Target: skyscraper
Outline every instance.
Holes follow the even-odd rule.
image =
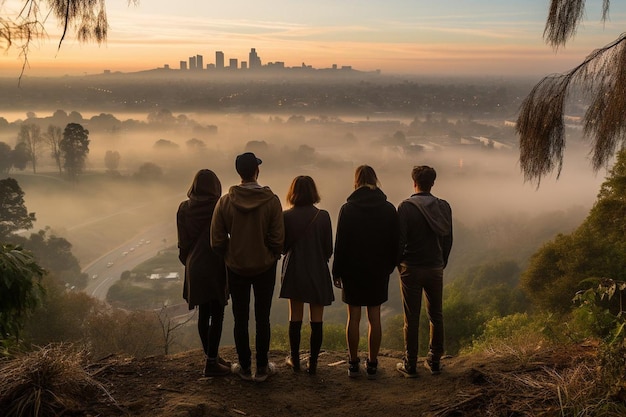
[[[236,58],[231,58],[229,61],[229,69],[234,70],[236,70],[238,67],[238,59]]]
[[[216,59],[215,65],[216,69],[224,69],[224,53],[221,51],[216,51],[215,56],[215,61]]]
[[[203,56],[201,55],[196,55],[196,69],[200,70],[204,69],[203,58]]]
[[[189,58],[189,69],[191,70],[195,70],[197,66],[196,65],[196,57],[194,56],[190,57]]]
[[[248,59],[249,68],[252,69],[260,68],[261,66],[261,60],[257,54],[255,48],[251,48],[251,50],[249,54],[249,61]]]

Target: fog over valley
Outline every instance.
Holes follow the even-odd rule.
[[[44,134],[50,125],[62,128],[76,122],[89,131],[89,148],[85,168],[73,182],[60,172],[46,142],[38,144],[36,174],[31,163],[3,174],[16,179],[23,190],[26,208],[37,216],[34,228],[23,235],[45,228],[48,235],[67,239],[86,276],[80,281],[65,285],[118,305],[121,295],[113,284],[130,272],[143,288],[150,288],[148,277],[183,272],[177,258],[175,216],[196,172],[204,167],[213,170],[221,180],[223,193],[240,180],[234,168],[235,155],[252,150],[261,160],[259,183],[270,186],[286,208],[285,195],[294,176],[309,175],[316,181],[322,199],[318,207],[328,210],[335,228],[339,209],[353,189],[354,168],[364,163],[376,169],[383,191],[395,206],[414,192],[410,173],[414,165],[431,165],[439,173],[432,194],[447,200],[452,206],[456,240],[444,280],[451,283],[471,269],[486,263],[512,261],[522,270],[531,255],[545,242],[559,233],[569,233],[579,225],[592,206],[606,172],[594,173],[588,160],[588,149],[575,118],[568,119],[568,146],[560,179],[554,174],[537,183],[525,182],[520,170],[518,141],[514,126],[516,110],[525,93],[523,82],[496,80],[497,89],[484,80],[420,84],[395,80],[371,84],[376,96],[357,82],[345,85],[343,106],[315,106],[334,89],[325,84],[289,82],[285,97],[301,96],[300,105],[285,99],[286,109],[261,105],[252,98],[270,91],[263,83],[219,85],[210,88],[231,97],[244,96],[243,103],[208,110],[201,103],[196,110],[172,96],[172,85],[165,86],[170,95],[159,98],[160,81],[140,90],[144,100],[140,110],[127,111],[119,102],[105,100],[100,112],[93,97],[86,101],[84,111],[76,95],[62,99],[72,105],[51,110],[60,101],[44,93],[28,107],[0,112],[0,141],[15,149],[22,125],[37,125]],[[133,308],[155,308],[183,303],[180,293],[182,282],[174,281],[165,295],[138,295]],[[390,286],[390,302],[383,307],[388,316],[401,312],[395,271]],[[329,322],[342,322],[346,315],[341,301],[336,301],[326,314]],[[285,323],[286,303],[277,302],[272,314],[278,323]],[[196,102],[223,102],[205,91],[197,93]],[[23,97],[34,95],[28,85]],[[58,91],[54,82],[48,91]],[[0,108],[10,107],[5,99]]]

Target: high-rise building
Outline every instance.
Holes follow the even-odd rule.
[[[229,69],[230,69],[234,70],[238,68],[238,59],[236,58],[233,58],[229,59]]]
[[[249,59],[248,61],[250,70],[251,69],[260,68],[261,66],[261,60],[256,52],[256,48],[251,48],[251,50],[249,54]]]
[[[216,59],[215,65],[216,69],[224,69],[224,53],[221,51],[216,51],[215,56],[215,61]]]
[[[189,69],[191,70],[195,70],[196,68],[196,57],[194,56],[190,57],[189,58]]]
[[[196,55],[196,69],[200,70],[204,69],[203,58],[203,56],[201,55]]]
[[[185,61],[180,61],[180,70],[187,70],[187,62]]]

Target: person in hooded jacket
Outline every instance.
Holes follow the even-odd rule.
[[[360,360],[358,356],[359,328],[362,306],[367,306],[368,328],[368,356],[366,362],[366,374],[369,379],[376,378],[379,351],[382,337],[382,329],[380,315],[381,305],[388,300],[388,289],[389,277],[397,263],[398,231],[398,219],[395,206],[389,202],[381,189],[375,171],[369,166],[363,165],[356,168],[354,186],[355,190],[340,209],[336,233],[335,252],[332,270],[334,285],[342,290],[342,301],[348,305],[348,316],[346,328],[346,335],[349,353],[349,361],[348,376],[357,377],[360,373]]]
[[[399,265],[400,280],[404,314],[405,357],[403,362],[397,364],[397,370],[404,376],[410,378],[417,377],[418,339],[422,294],[426,297],[426,309],[430,324],[429,352],[424,364],[434,376],[441,371],[440,359],[444,352],[444,329],[442,308],[443,278],[443,270],[447,265],[453,242],[451,207],[447,202],[432,195],[431,190],[436,178],[436,171],[430,166],[416,166],[412,171],[413,186],[415,193],[409,198],[399,204],[398,213],[400,222]]]
[[[198,331],[206,358],[204,376],[222,376],[230,373],[230,368],[219,359],[218,352],[221,337],[225,306],[227,302],[227,292],[226,271],[223,259],[210,248],[210,229],[213,212],[216,204],[221,195],[221,184],[214,171],[203,169],[196,173],[191,186],[187,194],[188,200],[181,202],[177,212],[177,223],[179,259],[185,266],[183,297],[187,301],[190,310],[198,306]]]
[[[268,360],[271,333],[270,324],[270,312],[276,279],[276,266],[283,250],[284,238],[284,227],[282,207],[279,199],[269,187],[258,185],[259,165],[263,162],[249,151],[236,157],[235,167],[241,178],[241,184],[230,187],[229,192],[218,200],[213,216],[211,227],[211,247],[223,257],[225,262],[234,318],[234,338],[239,362],[233,365],[232,371],[245,380],[264,381],[275,372],[275,365]],[[253,377],[251,370],[252,361],[248,328],[251,290],[254,290],[254,308],[256,328],[256,372]]]

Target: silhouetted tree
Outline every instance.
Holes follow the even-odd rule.
[[[63,138],[60,143],[60,149],[62,153],[64,161],[64,166],[66,173],[71,180],[76,181],[78,176],[84,169],[86,157],[89,152],[89,138],[88,140],[89,131],[84,129],[82,125],[75,123],[69,123],[66,127],[63,133]]]
[[[516,130],[520,136],[520,163],[525,179],[541,181],[541,177],[556,169],[559,175],[562,167],[565,145],[565,133],[564,112],[567,100],[571,92],[583,92],[591,99],[583,117],[583,133],[591,140],[593,168],[597,170],[606,164],[619,146],[624,145],[626,138],[626,96],[624,92],[626,88],[626,32],[613,42],[589,54],[582,63],[565,73],[547,76],[540,81],[526,98],[522,104],[517,123]],[[568,40],[573,37],[584,16],[585,0],[552,0],[543,37],[556,49],[565,45]],[[607,21],[609,13],[609,0],[603,0],[602,5],[602,20]]]
[[[138,170],[134,175],[136,178],[144,180],[152,180],[159,179],[163,174],[162,169],[157,165],[151,162],[148,162],[141,165]]]
[[[202,151],[206,150],[206,145],[203,141],[196,138],[192,138],[185,142],[187,147],[190,151]]]
[[[4,142],[0,142],[0,173],[5,174],[9,172],[13,165],[12,158],[12,150],[10,146]]]
[[[17,143],[11,155],[12,165],[21,171],[25,169],[27,165],[30,160],[28,149],[26,144],[22,142]]]
[[[27,209],[24,203],[24,193],[16,180],[12,178],[0,179],[0,239],[5,240],[8,235],[16,231],[24,229],[31,229],[35,220],[35,213],[28,213]]]
[[[172,141],[164,139],[158,139],[152,147],[156,150],[170,150],[179,149],[179,145]]]
[[[61,153],[60,144],[63,138],[63,132],[62,128],[53,125],[49,125],[47,130],[43,136],[49,147],[50,148],[51,156],[56,162],[59,173],[62,173],[62,157]]]
[[[40,127],[34,124],[25,123],[22,124],[18,133],[18,143],[24,144],[26,150],[33,169],[33,173],[36,173],[37,162],[41,144],[43,140]]]
[[[119,165],[121,157],[118,151],[115,151],[107,150],[104,159],[105,165],[108,171],[113,173],[117,172]]]

